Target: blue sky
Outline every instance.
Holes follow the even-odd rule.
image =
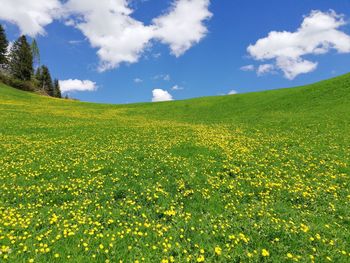
[[[342,45],[343,50],[339,48],[323,47],[322,51],[306,52],[290,59],[308,73],[294,75],[286,67],[286,63],[279,54],[272,58],[266,58],[264,51],[266,47],[255,46],[254,52],[249,53],[247,49],[249,45],[254,45],[259,39],[266,38],[271,31],[284,32],[282,31],[294,32],[300,27],[306,17],[311,17],[311,11],[317,9],[319,13],[313,15],[314,19],[322,18],[322,14],[328,15],[338,21],[342,20],[344,24],[333,29],[345,35],[350,35],[350,1],[346,0],[271,0],[267,1],[255,0],[211,0],[208,9],[212,16],[198,22],[207,29],[187,50],[176,57],[169,41],[172,36],[163,36],[161,41],[153,38],[143,47],[136,61],[131,63],[119,62],[104,71],[100,72],[101,58],[97,54],[99,48],[91,45],[91,36],[75,26],[68,25],[71,18],[67,16],[52,19],[52,22],[43,24],[44,33],[28,32],[21,26],[20,21],[11,21],[0,11],[1,22],[5,24],[8,37],[12,41],[23,32],[36,37],[41,51],[41,62],[49,66],[53,76],[61,80],[75,79],[82,80],[89,80],[96,83],[97,89],[93,91],[72,91],[69,95],[84,101],[108,103],[122,103],[147,102],[152,100],[152,91],[160,89],[169,93],[172,98],[176,100],[196,97],[226,94],[233,90],[241,93],[301,85],[332,77],[350,71],[350,54],[347,50],[348,39],[344,38],[342,43],[333,43],[329,45]],[[151,25],[154,18],[171,13],[171,5],[175,1],[161,0],[133,0],[127,7],[134,12],[128,16],[146,26]],[[273,39],[266,44],[272,53],[276,50]],[[270,65],[259,75],[256,71],[259,65]],[[183,15],[190,18],[198,9]],[[16,1],[1,0],[9,5]],[[242,67],[248,65],[250,70],[241,70]],[[331,30],[330,34],[339,34]],[[72,16],[77,21],[81,18]],[[118,34],[112,30],[110,34]],[[208,0],[193,0],[199,2]],[[289,72],[287,76],[283,69]],[[174,85],[179,89],[173,90]],[[304,49],[308,49],[307,42]],[[176,32],[180,37],[182,33]]]

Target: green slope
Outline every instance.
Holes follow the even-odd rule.
[[[140,114],[140,108],[142,113],[150,113],[159,117],[186,120],[193,122],[223,122],[255,120],[257,117],[268,118],[272,117],[276,114],[291,114],[295,116],[298,114],[313,116],[317,114],[317,111],[326,111],[335,115],[339,112],[347,112],[350,98],[349,90],[350,84],[350,73],[339,77],[303,87],[276,90],[261,92],[228,96],[202,98],[183,101],[179,101],[174,103],[164,103],[156,107],[150,104],[142,106],[136,109]],[[330,107],[331,111],[325,110]]]
[[[350,74],[302,87],[228,96],[202,98],[182,101],[125,105],[105,105],[55,99],[13,89],[0,83],[0,261],[19,262],[107,262],[135,262],[186,262],[238,262],[285,261],[290,260],[323,262],[329,260],[347,263],[350,259],[350,168]]]

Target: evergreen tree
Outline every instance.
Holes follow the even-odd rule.
[[[26,37],[25,36],[21,36],[18,40],[16,40],[11,49],[9,60],[10,71],[13,76],[14,77],[20,80],[26,81],[31,79],[33,72],[33,58],[30,46],[27,41]]]
[[[35,75],[35,83],[37,90],[42,90],[42,91],[44,90],[42,78],[42,67],[38,67],[36,70]]]
[[[36,80],[40,81],[42,74],[42,68],[40,67],[38,67],[36,71],[35,76]]]
[[[7,53],[8,43],[5,33],[4,29],[0,23],[0,65],[3,65],[7,63],[7,56],[6,58]]]
[[[40,53],[39,48],[35,39],[34,38],[31,44],[31,50],[33,57],[33,63],[35,68],[38,68],[40,65]]]
[[[58,79],[55,79],[54,82],[54,96],[58,98],[62,98],[60,87]]]
[[[44,91],[50,96],[54,96],[55,94],[54,89],[54,85],[53,85],[51,76],[49,70],[47,66],[43,65],[37,69],[36,76],[37,81],[38,79],[39,84],[39,88],[43,91]]]

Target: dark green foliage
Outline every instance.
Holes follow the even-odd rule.
[[[11,49],[9,62],[10,70],[11,73],[13,77],[20,80],[27,81],[31,80],[31,79],[33,72],[33,58],[30,46],[27,41],[26,37],[25,36],[21,36],[13,45]]]
[[[51,75],[47,66],[43,65],[37,69],[36,76],[37,81],[38,79],[39,90],[46,92],[49,96],[55,96],[54,86],[52,80]]]
[[[8,42],[6,37],[4,29],[0,23],[0,65],[6,64],[7,63],[7,59],[6,55],[8,46]]]
[[[54,82],[54,97],[61,98],[62,98],[60,87],[58,79],[55,79]]]
[[[42,72],[41,74],[42,70],[42,67],[38,67],[35,73],[35,79],[39,81],[41,78]]]
[[[32,92],[36,90],[36,86],[34,82],[32,81],[24,81],[13,78],[10,75],[6,74],[1,74],[0,72],[0,82],[21,90],[28,91]]]
[[[53,83],[49,70],[47,66],[40,66],[40,54],[37,42],[34,38],[30,46],[26,37],[22,36],[16,40],[10,51],[9,57],[7,53],[8,43],[3,27],[0,24],[0,69],[5,69],[0,72],[0,81],[6,84],[21,90],[37,92],[51,96],[61,98],[61,93],[58,80]],[[32,79],[34,71],[33,64],[37,68],[34,79],[33,77]]]

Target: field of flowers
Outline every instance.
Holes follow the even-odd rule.
[[[46,98],[12,89],[0,84],[0,262],[265,262],[350,262],[350,75],[346,76],[309,86],[292,89],[155,104],[119,105],[100,105]]]

